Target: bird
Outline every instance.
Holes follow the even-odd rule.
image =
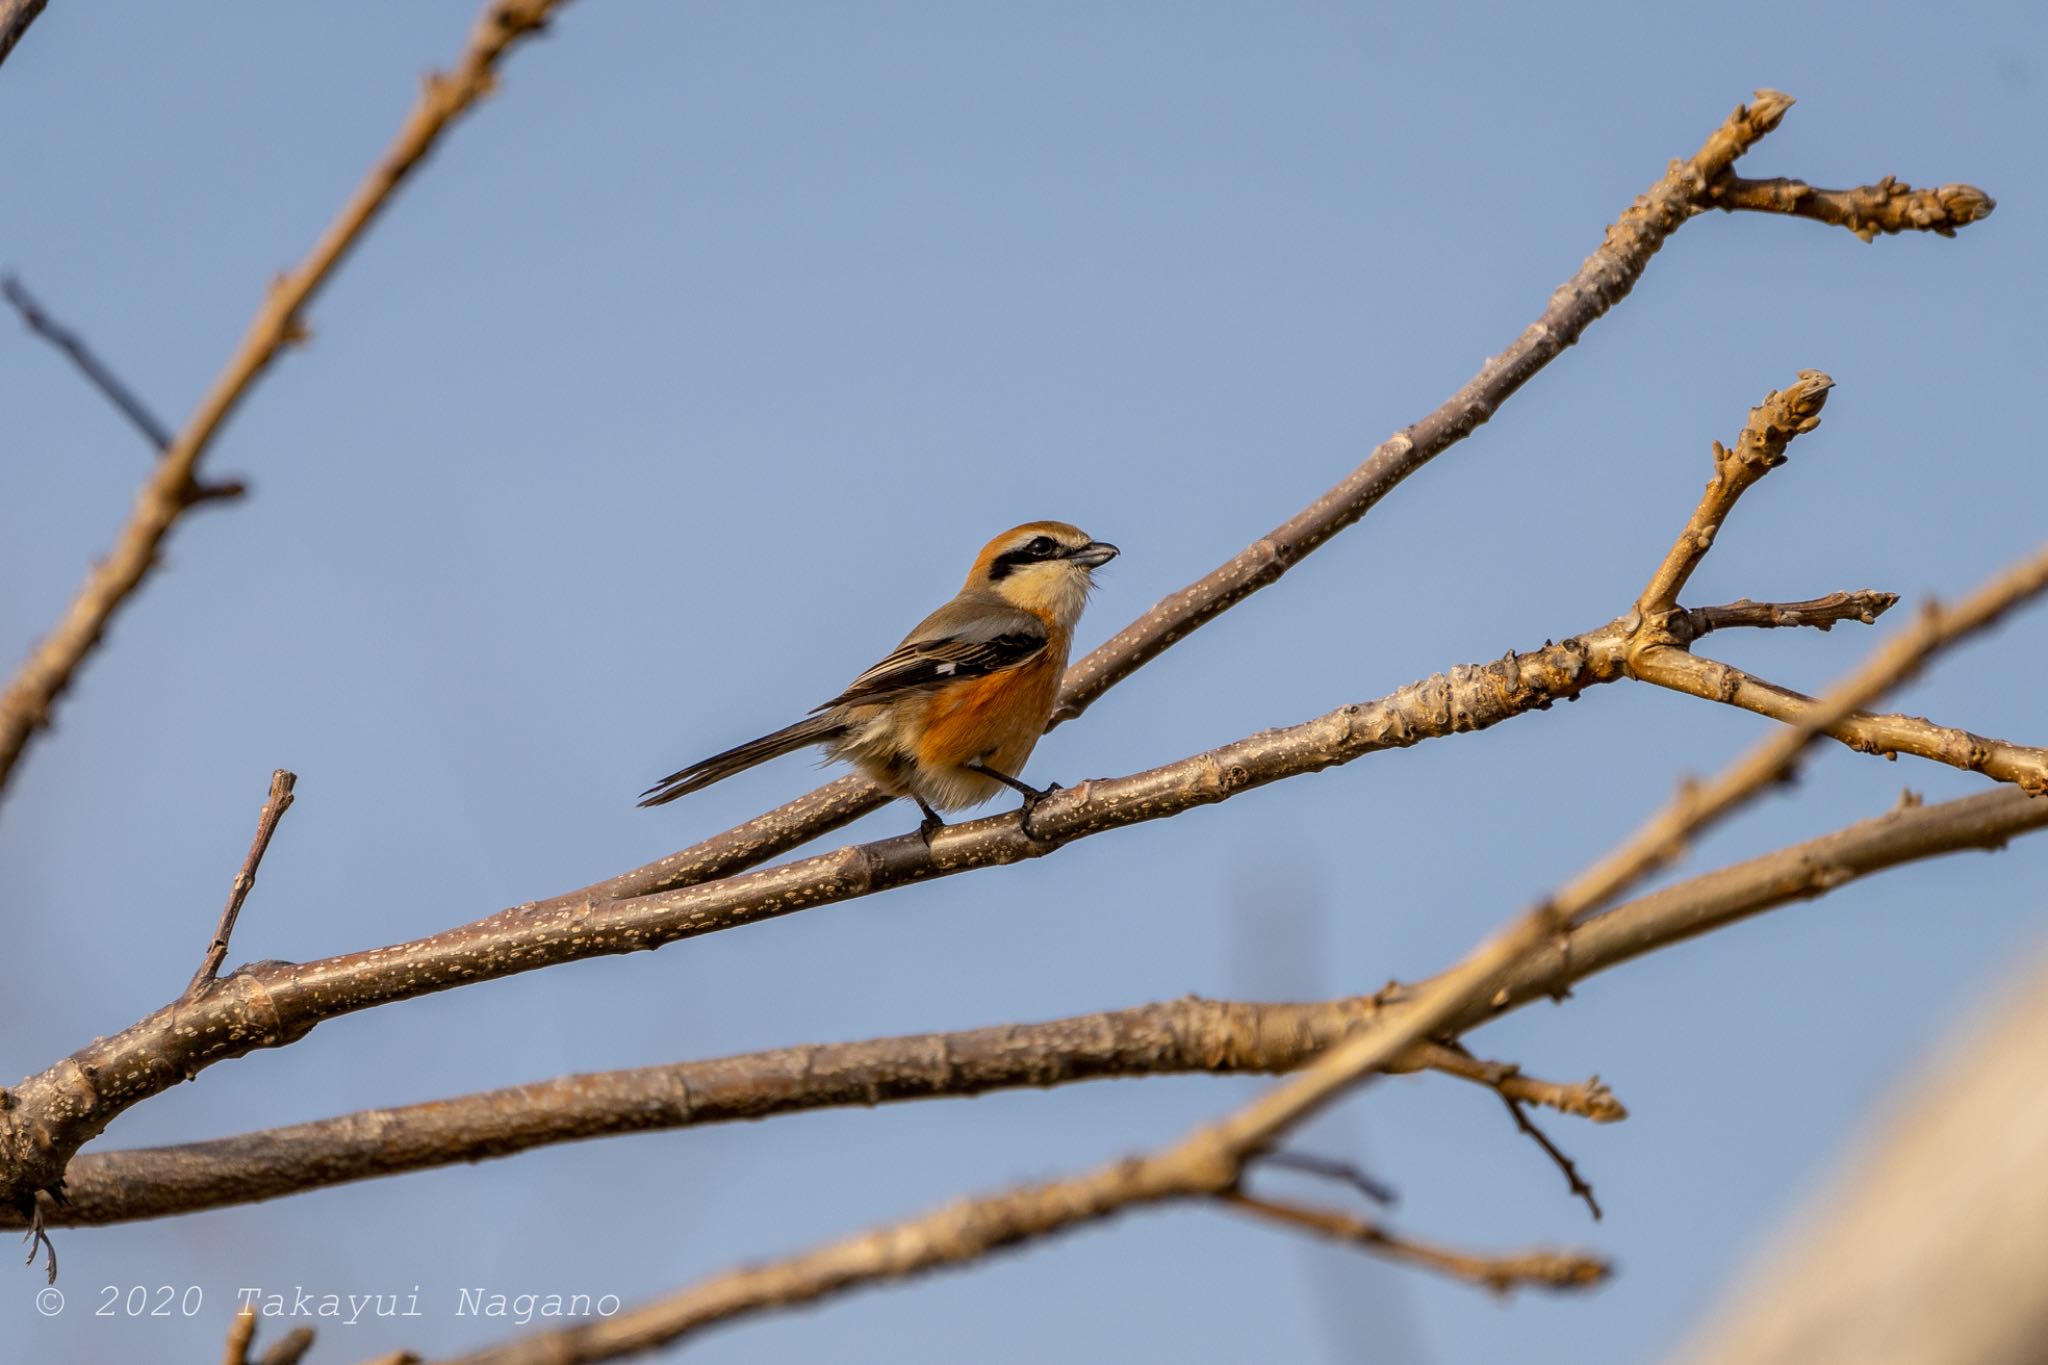
[[[1076,625],[1094,584],[1093,573],[1121,552],[1066,522],[1033,520],[1003,532],[983,545],[957,595],[919,622],[894,650],[798,722],[670,773],[641,794],[640,807],[660,806],[791,751],[820,746],[828,759],[849,762],[886,794],[912,799],[924,815],[918,831],[927,844],[945,821],[940,813],[977,807],[1009,787],[1024,797],[1019,817],[1028,835],[1031,810],[1059,786],[1031,787],[1019,775],[1051,718]]]

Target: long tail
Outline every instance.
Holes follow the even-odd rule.
[[[829,740],[841,730],[840,721],[828,715],[813,717],[708,758],[665,777],[644,792],[638,806],[643,807],[657,806],[708,786],[744,770],[797,749]]]

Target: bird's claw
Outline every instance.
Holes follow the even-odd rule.
[[[1044,788],[1025,794],[1020,809],[1020,828],[1025,835],[1034,842],[1043,842],[1031,826],[1031,818],[1039,804],[1056,792],[1064,790],[1060,783],[1048,782]]]

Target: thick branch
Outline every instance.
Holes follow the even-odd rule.
[[[2048,827],[2048,804],[2010,787],[1930,806],[1908,804],[1837,832],[1657,890],[1592,918],[1515,969],[1495,1001],[1458,1019],[1449,1031],[1458,1034],[1527,1003],[1558,998],[1589,977],[1648,954],[1795,901],[1818,898],[1851,881],[1907,863],[1968,850],[1997,851],[2013,838]],[[1390,1003],[1405,992],[1395,988],[1380,993]]]
[[[1070,841],[1216,803],[1254,788],[1430,738],[1487,727],[1620,677],[1628,635],[1620,620],[1593,633],[1479,667],[1461,667],[1408,686],[1378,701],[1345,707],[1299,725],[1272,730],[1138,774],[1085,781],[1038,804],[1028,837],[1013,812],[951,826],[926,841],[913,833],[654,896],[515,908],[412,942],[304,963],[264,962],[243,966],[196,998],[183,998],[24,1081],[0,1112],[0,1205],[55,1182],[71,1155],[125,1108],[223,1059],[293,1042],[321,1022],[356,1010],[569,961],[639,950],[929,879],[1046,855]]]
[[[831,1107],[967,1096],[1025,1086],[1047,1087],[1104,1078],[1187,1073],[1280,1073],[1301,1066],[1372,1014],[1376,1002],[1367,997],[1311,1004],[1224,1002],[1191,998],[1046,1022],[781,1049],[710,1060],[566,1077],[390,1109],[372,1110],[212,1141],[77,1156],[66,1172],[66,1201],[45,1205],[51,1226],[104,1224],[254,1202],[345,1182],[498,1157],[566,1141],[739,1120]],[[1437,1069],[1519,1099],[1607,1123],[1626,1116],[1622,1105],[1598,1082],[1567,1085],[1522,1075],[1518,1069],[1424,1041],[1395,1061],[1392,1071]]]
[[[547,1082],[442,1102],[458,1117],[438,1135],[420,1121],[442,1104],[376,1111],[243,1137],[170,1148],[80,1155],[67,1173],[67,1206],[44,1202],[50,1224],[99,1224],[217,1207],[400,1170],[491,1157],[549,1142],[662,1126],[663,1116],[685,1123],[756,1117],[830,1104],[870,1103],[1164,1070],[1179,1056],[1193,1069],[1252,1071],[1297,1065],[1377,1006],[1368,998],[1310,1006],[1261,1006],[1190,1000],[1034,1025],[760,1053],[709,1062]],[[1679,883],[1593,919],[1511,975],[1501,1008],[1479,1007],[1455,1026],[1459,1031],[1532,1001],[1547,999],[1612,966],[1896,866],[1970,849],[1991,850],[2048,824],[2048,803],[2004,789],[1932,806],[1908,806],[1832,834]],[[1389,1064],[1389,1071],[1465,1062],[1471,1079],[1491,1084],[1494,1065],[1423,1041]],[[1556,1104],[1550,1097],[1523,1091],[1521,1098]],[[1144,1066],[1144,1072],[1117,1071],[1125,1061]],[[0,1226],[24,1226],[0,1210]]]
[[[1848,189],[1820,189],[1795,179],[1779,178],[1752,180],[1724,171],[1709,186],[1707,203],[1730,212],[1744,210],[1789,214],[1847,228],[1868,243],[1880,234],[1927,230],[1942,236],[1953,236],[1956,229],[1987,217],[1997,206],[1992,197],[1972,185],[1950,184],[1934,189],[1916,189],[1887,175],[1876,183]]]
[[[1235,1190],[1246,1164],[1362,1078],[1431,1034],[1460,1011],[1482,1001],[1510,967],[1539,946],[1554,921],[1543,909],[1528,913],[1427,986],[1399,1010],[1377,1014],[1303,1070],[1236,1112],[1155,1152],[1115,1161],[1082,1174],[971,1199],[771,1264],[725,1272],[679,1293],[606,1318],[533,1335],[462,1358],[462,1365],[575,1365],[649,1351],[738,1316],[802,1304],[851,1287],[965,1263],[1008,1246],[1078,1228],[1141,1205],[1222,1195]]]
[[[497,64],[517,42],[540,28],[560,0],[490,0],[473,30],[467,50],[453,73],[430,77],[394,142],[300,265],[276,279],[236,350],[185,427],[169,445],[139,492],[133,512],[109,554],[95,565],[57,627],[41,641],[0,695],[0,792],[4,790],[26,746],[50,721],[53,708],[113,618],[157,563],[164,539],[202,491],[197,479],[200,462],[231,415],[284,348],[306,335],[301,313],[451,123],[495,87]],[[0,28],[0,57],[11,36]]]
[[[294,1041],[327,1019],[364,1008],[568,961],[639,950],[937,877],[1042,856],[1073,840],[1219,802],[1257,787],[1435,737],[1482,729],[1620,677],[1629,644],[1629,622],[1618,619],[1597,631],[1479,667],[1463,666],[1301,724],[1268,731],[1137,775],[1086,781],[1037,805],[1029,836],[1012,813],[952,826],[927,841],[912,833],[706,884],[648,897],[518,907],[412,942],[304,963],[263,962],[243,967],[195,999],[182,999],[21,1083],[13,1105],[0,1109],[0,1204],[58,1180],[70,1156],[123,1110],[218,1061]],[[1844,618],[1868,605],[1844,598]]]

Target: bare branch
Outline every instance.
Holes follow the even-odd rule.
[[[302,262],[275,281],[237,348],[183,430],[172,440],[138,495],[134,510],[109,555],[95,564],[61,621],[38,645],[0,695],[0,791],[4,791],[27,744],[49,724],[53,708],[112,620],[158,561],[161,545],[193,503],[219,495],[198,484],[199,464],[228,419],[283,349],[307,336],[302,313],[408,175],[425,159],[449,125],[497,85],[496,67],[517,42],[541,28],[560,0],[490,0],[472,31],[468,47],[453,73],[430,76],[394,142]],[[0,28],[0,56],[12,36]]]
[[[1904,864],[1967,850],[1999,851],[2010,839],[2048,827],[2048,803],[2008,787],[1930,806],[1902,803],[1884,814],[1827,835],[1651,892],[1589,919],[1513,971],[1500,996],[1484,1008],[1461,1017],[1447,1032],[1458,1034],[1532,1001],[1555,999],[1590,977],[1640,957],[1792,902],[1817,898],[1857,879]],[[1401,999],[1407,988],[1393,987],[1379,993],[1386,1004]]]
[[[1691,216],[1710,206],[1709,185],[1776,124],[1793,103],[1789,96],[1765,89],[1751,106],[1739,106],[1693,158],[1677,161],[1607,232],[1605,241],[1553,295],[1543,315],[1460,390],[1416,424],[1382,444],[1356,469],[1292,519],[1205,576],[1162,600],[1069,670],[1053,723],[1075,718],[1110,687],[1249,594],[1269,584],[1332,536],[1364,515],[1408,474],[1480,426],[1511,396],[1630,291],[1664,241]],[[557,898],[549,904],[650,894],[726,877],[802,845],[877,809],[886,799],[859,776],[838,779],[763,815],[645,866]]]
[[[2035,795],[2048,795],[2048,749],[2021,745],[1908,715],[1854,713],[1826,726],[1825,734],[1860,752],[1891,757],[1904,753],[2014,784]],[[1681,650],[1656,650],[1632,661],[1631,672],[1637,679],[1703,699],[1728,704],[1793,725],[1805,721],[1816,704],[1812,698],[1756,677],[1730,665]]]
[[[1460,1046],[1424,1041],[1411,1050],[1408,1056],[1387,1068],[1390,1073],[1428,1068],[1492,1088],[1503,1098],[1516,1102],[1542,1105],[1598,1123],[1618,1122],[1628,1117],[1626,1108],[1597,1076],[1580,1083],[1567,1085],[1525,1076],[1517,1065],[1479,1059]]]
[[[1606,1260],[1590,1253],[1543,1250],[1506,1254],[1481,1254],[1456,1251],[1395,1234],[1377,1224],[1344,1213],[1282,1202],[1234,1191],[1216,1197],[1228,1207],[1284,1225],[1359,1246],[1398,1261],[1466,1281],[1502,1294],[1524,1286],[1561,1290],[1589,1288],[1605,1281],[1613,1270]]]
[[[356,1180],[512,1155],[536,1147],[608,1135],[755,1119],[821,1108],[979,1095],[1001,1089],[1056,1086],[1099,1079],[1194,1073],[1281,1073],[1303,1065],[1375,1011],[1372,996],[1310,1004],[1211,1001],[1191,998],[1044,1022],[786,1048],[708,1060],[571,1076],[393,1108],[366,1111],[215,1140],[152,1148],[80,1154],[66,1172],[66,1203],[45,1210],[52,1225],[99,1225],[255,1202]],[[1608,1123],[1626,1117],[1625,1109],[1598,1080],[1568,1086],[1527,1076],[1507,1064],[1481,1061],[1440,1044],[1423,1041],[1389,1066],[1390,1071],[1438,1070],[1528,1102]]]
[[[1997,206],[1992,197],[1974,186],[1959,183],[1919,191],[1889,175],[1870,185],[1838,190],[1817,188],[1795,179],[1779,178],[1752,180],[1725,171],[1709,185],[1707,199],[1710,206],[1729,211],[1756,211],[1789,214],[1847,228],[1867,243],[1880,234],[1927,230],[1942,236],[1953,236],[1956,229],[1986,218]]]
[[[1488,420],[1499,405],[1629,292],[1665,239],[1695,213],[1706,186],[1779,122],[1793,101],[1779,92],[1759,90],[1752,106],[1739,106],[1691,159],[1678,159],[1608,230],[1605,241],[1553,295],[1543,315],[1449,400],[1413,426],[1389,439],[1339,484],[1228,563],[1166,599],[1076,664],[1055,716],[1064,721],[1080,714],[1100,693],[1247,595],[1275,581],[1295,562],[1364,515],[1407,476]]]
[[[1624,844],[1559,892],[1558,912],[1568,924],[1607,904],[1633,884],[1679,857],[1690,835],[1713,825],[1771,784],[1785,780],[1813,740],[1914,673],[1930,656],[1979,631],[2048,586],[2048,543],[2035,554],[2011,566],[1952,611],[1928,602],[1916,626],[1873,652],[1862,667],[1784,729],[1772,735],[1707,785],[1684,784],[1672,802]],[[1742,493],[1784,458],[1784,447],[1792,437],[1814,428],[1832,381],[1818,371],[1802,371],[1797,383],[1754,409],[1735,452],[1715,445],[1716,472],[1689,523],[1639,599],[1632,621],[1629,667],[1632,673],[1659,655],[1683,655],[1685,643],[1672,629],[1690,616],[1676,606],[1674,594],[1711,546],[1715,530]]]
[[[322,1021],[365,1008],[572,960],[640,950],[929,879],[1045,855],[1074,840],[1214,804],[1257,787],[1430,738],[1483,729],[1620,677],[1632,636],[1626,619],[1589,634],[1479,667],[1457,667],[1370,703],[1348,706],[1299,725],[1275,729],[1135,775],[1084,781],[1037,804],[1028,835],[1013,812],[951,826],[927,841],[912,833],[698,886],[629,900],[554,902],[518,907],[412,942],[308,962],[252,964],[222,979],[197,999],[183,998],[21,1083],[13,1107],[0,1110],[0,1203],[54,1182],[74,1152],[124,1109],[219,1060],[294,1041]]]
[[[256,875],[279,821],[294,799],[295,774],[279,768],[272,773],[267,801],[260,812],[257,830],[249,850],[233,884],[230,895],[201,966],[186,989],[188,998],[212,984],[229,948],[231,936],[241,908],[254,884]]]
[[[1603,1214],[1593,1188],[1580,1174],[1575,1163],[1528,1115],[1521,1101],[1503,1092],[1498,1096],[1513,1118],[1519,1131],[1536,1143],[1566,1178],[1570,1192],[1584,1201],[1595,1221],[1602,1220]]]
[[[1686,527],[1638,599],[1637,607],[1646,617],[1675,610],[1679,594],[1708,551],[1725,518],[1745,491],[1787,458],[1785,452],[1790,440],[1817,427],[1832,379],[1819,371],[1805,370],[1787,390],[1771,392],[1750,414],[1733,450],[1713,443],[1715,473]]]
[[[1704,699],[1736,705],[1794,725],[1806,725],[1816,713],[1813,699],[1688,652],[1702,629],[1738,622],[1749,625],[1812,624],[1826,630],[1848,604],[1843,593],[1810,602],[1767,607],[1745,601],[1726,607],[1681,611],[1675,599],[1710,548],[1737,499],[1784,459],[1790,439],[1815,428],[1832,382],[1824,373],[1808,370],[1788,389],[1770,394],[1751,414],[1733,450],[1714,443],[1715,473],[1692,516],[1638,600],[1641,625],[1627,664],[1631,676]],[[1823,732],[1857,750],[1891,757],[1902,751],[2014,783],[2035,794],[2048,793],[2048,750],[2025,747],[1905,716],[1871,716],[1853,712],[1821,726]],[[1868,594],[1864,605],[1879,613],[1897,601],[1893,594]]]
[[[1359,466],[1287,522],[1257,540],[1231,559],[1158,603],[1069,669],[1052,724],[1076,718],[1109,688],[1255,591],[1278,580],[1288,569],[1367,512],[1415,470],[1483,425],[1501,405],[1629,293],[1667,237],[1705,207],[1708,184],[1777,124],[1793,102],[1788,95],[1760,89],[1753,105],[1737,107],[1694,156],[1677,160],[1606,232],[1604,242],[1552,296],[1542,315],[1453,395],[1419,421],[1381,444]],[[726,877],[809,842],[879,807],[887,800],[862,778],[851,776],[838,779],[761,816],[644,867],[556,899],[553,903],[645,895]]]
[[[1758,628],[1809,627],[1828,632],[1832,625],[1846,620],[1870,624],[1899,601],[1896,593],[1861,590],[1853,592],[1838,592],[1805,601],[1785,603],[1756,603],[1744,598],[1727,605],[1692,609],[1686,613],[1686,631],[1689,642],[1715,630],[1736,627]]]
[[[1798,721],[1773,734],[1708,784],[1685,784],[1671,803],[1629,841],[1559,892],[1558,907],[1570,923],[1611,901],[1617,893],[1677,858],[1693,834],[1726,816],[1768,785],[1783,780],[1815,739],[1913,673],[1932,655],[1986,628],[2048,586],[2048,544],[2039,550],[1996,576],[1952,609],[1928,602],[1914,626],[1875,650],[1862,666],[1805,711]]]
[[[172,444],[172,433],[133,392],[75,333],[50,317],[13,274],[0,278],[0,295],[19,312],[26,326],[68,356],[89,382],[128,419],[160,453]]]
[[[1499,978],[1551,932],[1552,918],[1542,909],[1530,912],[1417,993],[1401,1009],[1376,1015],[1305,1068],[1238,1111],[1155,1153],[1125,1158],[1075,1176],[966,1200],[777,1262],[725,1272],[666,1298],[605,1318],[532,1335],[461,1358],[462,1365],[577,1365],[651,1350],[738,1316],[798,1305],[872,1281],[898,1278],[975,1260],[998,1249],[1106,1219],[1135,1206],[1221,1195],[1235,1189],[1246,1162],[1270,1149],[1281,1137],[1358,1081],[1484,998]]]
[[[758,1117],[832,1104],[876,1103],[1170,1070],[1278,1071],[1298,1066],[1378,1006],[1366,997],[1320,1005],[1260,1005],[1187,1000],[1053,1022],[759,1053],[708,1062],[581,1076],[178,1147],[83,1154],[70,1164],[65,1206],[43,1199],[51,1225],[102,1224],[224,1206],[378,1175],[505,1155],[551,1142],[658,1127]],[[1906,806],[1838,832],[1676,884],[1593,919],[1511,977],[1503,1010],[1561,993],[1599,971],[1795,901],[1811,899],[1890,867],[1969,849],[1991,849],[2048,825],[2048,804],[2007,788],[1932,806]],[[1388,1066],[1390,1072],[1429,1066],[1490,1086],[1504,1068],[1423,1040]],[[1517,1097],[1607,1121],[1604,1087],[1588,1081],[1584,1103],[1522,1089]],[[1457,1027],[1483,1023],[1500,1012],[1481,1006]],[[1501,1088],[1549,1085],[1515,1073]],[[0,1209],[0,1224],[23,1226]]]

